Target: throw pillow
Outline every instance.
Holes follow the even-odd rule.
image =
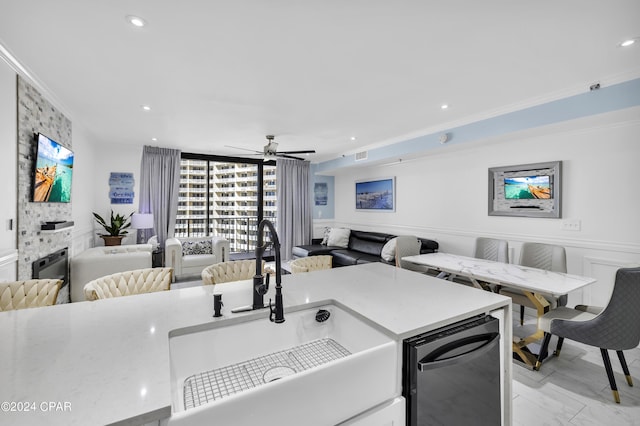
[[[323,238],[320,244],[325,245],[327,245],[329,236],[331,229],[331,227],[325,227],[323,233]]]
[[[209,239],[204,241],[186,241],[182,242],[182,254],[185,255],[210,254],[212,254],[212,243]]]
[[[329,246],[335,246],[344,248],[348,248],[350,233],[350,229],[344,228],[331,228],[328,239],[327,244]]]
[[[381,256],[384,260],[389,262],[394,261],[396,252],[396,238],[393,238],[387,242],[383,247],[381,252]]]

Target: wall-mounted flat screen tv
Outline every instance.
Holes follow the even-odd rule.
[[[66,203],[70,202],[71,196],[71,190],[74,155],[72,151],[63,146],[42,134],[37,134],[37,153],[34,173],[33,202],[59,202]]]
[[[504,191],[505,199],[509,200],[524,199],[552,199],[550,175],[535,175],[537,176],[516,177],[504,178]]]

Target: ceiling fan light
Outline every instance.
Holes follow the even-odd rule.
[[[619,44],[620,47],[628,47],[636,43],[636,39],[627,39]]]
[[[130,15],[126,17],[127,22],[128,22],[135,27],[140,28],[144,27],[146,24],[145,20],[137,16]]]

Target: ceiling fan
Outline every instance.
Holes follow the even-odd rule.
[[[276,159],[278,157],[294,159],[299,160],[306,160],[303,158],[294,156],[289,154],[311,154],[317,152],[314,150],[282,151],[277,151],[278,143],[275,142],[275,135],[266,135],[267,143],[263,148],[263,151],[260,151],[226,145],[226,147],[248,151],[252,151],[254,155],[259,155],[263,156],[264,160],[267,161]]]

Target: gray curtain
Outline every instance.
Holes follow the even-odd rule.
[[[292,258],[292,248],[296,245],[309,243],[312,235],[312,210],[309,186],[310,162],[306,161],[279,158],[276,163],[277,199],[277,230],[281,246],[281,256],[284,261]]]
[[[141,164],[140,196],[139,213],[152,213],[154,218],[154,229],[144,230],[139,230],[142,234],[142,240],[146,242],[152,235],[157,235],[159,247],[163,248],[166,239],[173,236],[177,214],[180,172],[181,151],[172,149],[147,146],[144,146]]]

